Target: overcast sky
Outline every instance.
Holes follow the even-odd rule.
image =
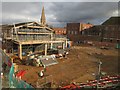
[[[22,22],[35,21],[40,21],[41,11],[43,5],[45,9],[46,19],[48,24],[58,27],[60,26],[64,26],[69,22],[82,22],[86,23],[89,22],[93,24],[100,24],[110,17],[113,16],[118,16],[118,3],[116,2],[43,2],[45,3],[39,2],[2,2],[2,24],[9,24]]]

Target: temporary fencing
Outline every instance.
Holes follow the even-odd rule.
[[[13,63],[10,69],[9,76],[9,84],[10,88],[29,88],[34,89],[34,87],[33,87],[29,84],[19,78],[16,78],[14,72],[14,66]]]

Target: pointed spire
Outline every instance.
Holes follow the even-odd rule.
[[[46,25],[46,21],[44,9],[44,5],[42,9],[41,19],[41,23],[42,25]]]

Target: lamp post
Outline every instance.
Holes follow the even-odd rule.
[[[102,63],[99,59],[98,71],[97,84],[97,90],[98,90],[99,85],[99,81],[101,77],[101,67]]]

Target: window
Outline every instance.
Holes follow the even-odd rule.
[[[71,34],[74,34],[74,31],[71,31]]]
[[[75,31],[75,34],[77,34],[77,31]]]
[[[70,30],[68,33],[69,34],[71,34]]]

